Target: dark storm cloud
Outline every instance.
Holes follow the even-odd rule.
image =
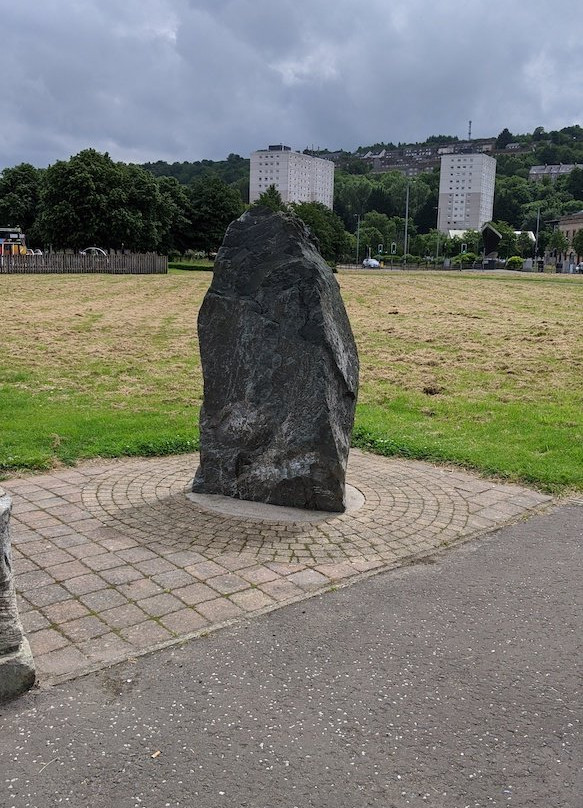
[[[475,137],[495,135],[505,126],[520,134],[540,125],[550,129],[581,122],[583,115],[580,58],[583,24],[576,0],[518,2],[457,0],[368,0],[153,0],[19,0],[18,4],[1,0],[3,32],[0,66],[3,78],[3,113],[0,125],[0,167],[27,161],[42,166],[90,146],[127,161],[221,159],[232,151],[245,155],[270,143],[284,142],[294,147],[316,146],[348,149],[378,141],[415,141],[437,133],[464,136],[471,118]]]

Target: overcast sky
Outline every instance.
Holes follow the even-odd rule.
[[[91,146],[125,162],[223,159],[231,152],[243,155],[276,142],[302,150],[307,146],[347,150],[381,141],[414,142],[436,133],[466,136],[470,118],[474,137],[496,136],[505,125],[514,133],[529,132],[541,124],[548,130],[583,122],[583,9],[578,0],[296,0],[0,0],[2,39],[0,50],[2,101],[0,124],[0,169],[26,161],[42,167]]]

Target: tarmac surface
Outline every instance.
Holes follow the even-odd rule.
[[[521,808],[581,808],[583,789],[582,765],[583,507],[572,504],[496,530],[412,563],[251,619],[244,618],[220,631],[50,687],[35,689],[0,711],[0,778],[3,808],[50,808],[63,805],[98,808],[225,808],[354,808],[381,807],[486,808],[511,805]]]
[[[352,488],[351,507],[343,514],[325,514],[238,503],[238,511],[187,493],[198,464],[197,455],[84,463],[77,467],[1,482],[13,499],[12,530],[14,568],[21,619],[35,659],[40,685],[50,684],[201,635],[245,616],[261,614],[373,573],[394,568],[446,547],[552,507],[552,498],[519,486],[499,484],[456,469],[381,457],[353,450],[350,455],[347,479]]]

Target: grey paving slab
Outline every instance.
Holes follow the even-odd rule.
[[[500,484],[456,469],[376,456],[352,450],[347,478],[355,493],[352,509],[343,514],[299,514],[258,506],[225,509],[188,496],[188,487],[198,463],[197,454],[159,458],[90,462],[70,469],[2,482],[13,498],[13,545],[19,604],[42,684],[74,676],[179,641],[248,615],[258,614],[412,560],[550,508],[554,503],[550,496],[515,485]]]

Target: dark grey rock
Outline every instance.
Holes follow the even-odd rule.
[[[213,280],[203,302],[197,322],[204,379],[204,401],[201,413],[201,463],[193,483],[193,491],[287,506],[339,512],[345,509],[345,475],[358,386],[358,355],[336,278],[317,250],[305,225],[294,215],[254,207],[229,227],[215,264]]]
[[[11,561],[10,525],[11,499],[0,488],[0,702],[18,695],[31,687],[35,680],[35,669],[29,645],[24,637],[17,609]]]

